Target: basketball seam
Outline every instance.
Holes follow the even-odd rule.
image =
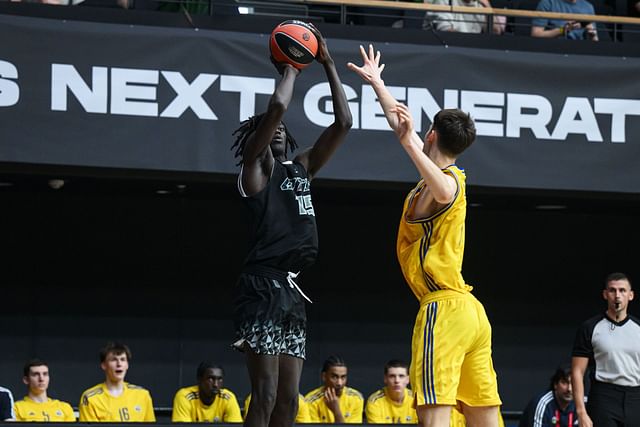
[[[276,32],[275,34],[274,32],[274,37],[279,34],[284,36],[293,41],[303,49],[310,55],[313,57],[315,57],[311,51],[303,44],[288,34],[284,32]],[[291,60],[291,61],[301,65],[307,65],[307,63],[300,62],[288,56],[286,52],[284,52],[278,43],[274,43],[274,44],[281,53]]]

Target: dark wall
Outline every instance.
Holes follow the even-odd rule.
[[[49,361],[52,374],[51,394],[76,405],[81,391],[102,380],[97,353],[107,340],[121,340],[131,346],[134,356],[127,379],[151,389],[156,406],[170,406],[176,388],[192,383],[197,362],[211,358],[226,367],[226,385],[242,398],[250,390],[241,355],[228,347],[234,336],[231,318],[231,291],[247,247],[245,214],[231,179],[221,183],[190,185],[180,193],[175,183],[71,180],[59,191],[50,190],[43,182],[33,179],[0,189],[0,233],[5,248],[0,278],[4,291],[0,323],[0,383],[22,396],[21,367],[25,360],[36,355]],[[481,189],[470,188],[466,255],[463,273],[488,311],[494,330],[494,354],[505,410],[521,410],[530,396],[545,388],[555,365],[569,357],[574,332],[580,322],[605,307],[599,296],[603,276],[619,269],[638,277],[634,253],[639,231],[635,224],[638,210],[633,203],[585,201],[562,210],[536,210],[532,206],[545,201],[536,197],[505,194],[486,195]],[[327,355],[340,352],[350,364],[350,384],[368,395],[380,386],[382,365],[388,358],[410,358],[410,340],[417,303],[403,280],[395,259],[395,235],[401,203],[407,188],[369,189],[318,181],[314,196],[321,242],[321,255],[316,265],[305,272],[300,282],[310,296],[308,357],[301,388],[306,391],[317,385],[320,365]],[[170,190],[171,194],[155,194],[156,189]]]

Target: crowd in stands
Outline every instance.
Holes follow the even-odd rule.
[[[491,33],[497,35],[507,33],[526,34],[539,38],[565,38],[571,40],[582,40],[599,41],[599,33],[607,29],[604,25],[586,21],[572,21],[534,17],[516,22],[500,15],[487,15],[480,13],[458,13],[450,11],[426,12],[408,10],[401,14],[404,19],[376,18],[384,15],[384,11],[353,7],[354,12],[349,22],[400,27],[420,28],[463,33]],[[491,5],[490,0],[425,0],[425,4],[472,7],[480,9],[493,7],[532,10],[544,12],[596,15],[611,15],[640,17],[640,0],[628,0],[626,10],[619,10],[621,5],[611,0],[493,0],[500,4]],[[219,13],[223,14],[238,13],[237,3],[230,4],[222,0],[176,0],[9,0],[17,1],[64,5],[75,4],[168,11],[180,11],[195,14]],[[391,14],[399,12],[395,9]]]

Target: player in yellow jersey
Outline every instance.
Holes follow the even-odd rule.
[[[37,359],[33,359],[25,364],[23,372],[23,382],[28,388],[28,392],[24,399],[16,402],[14,406],[15,412],[15,420],[21,422],[31,421],[42,422],[74,422],[76,419],[72,407],[67,403],[48,397],[47,392],[50,382],[49,370],[47,362]]]
[[[222,368],[210,362],[202,362],[197,369],[196,375],[198,384],[180,389],[176,394],[173,401],[172,422],[178,422],[241,423],[242,418],[236,396],[230,390],[223,388],[224,372]]]
[[[306,423],[311,423],[308,406],[305,401],[303,396],[299,394],[298,404],[298,408],[297,413],[295,419],[295,424]],[[251,394],[248,394],[244,402],[243,417],[246,417],[251,400]]]
[[[397,240],[397,256],[406,281],[420,302],[412,340],[411,384],[415,394],[419,422],[422,426],[437,427],[449,427],[452,406],[460,406],[469,426],[497,427],[500,401],[491,355],[491,328],[482,304],[470,293],[472,288],[464,282],[461,272],[464,248],[466,207],[465,174],[455,163],[457,158],[475,140],[475,126],[472,119],[460,110],[442,110],[433,117],[432,124],[423,141],[414,131],[412,118],[407,107],[396,102],[381,78],[380,54],[370,44],[368,52],[360,48],[364,63],[361,68],[349,62],[348,67],[370,83],[376,94],[388,121],[422,178],[405,199]]]
[[[414,396],[412,391],[407,388],[409,381],[409,369],[407,363],[397,360],[391,360],[384,365],[384,381],[385,387],[377,391],[370,395],[367,401],[365,411],[367,424],[416,424],[418,420],[414,405]]]
[[[79,421],[84,422],[155,422],[155,417],[151,395],[147,390],[141,387],[124,382],[128,370],[131,353],[126,345],[118,343],[108,343],[100,353],[101,368],[105,373],[105,382],[88,389],[81,396],[79,407]]]
[[[358,391],[347,386],[347,367],[345,361],[339,356],[331,356],[324,362],[321,373],[322,386],[307,393],[305,397],[309,410],[310,423],[362,423],[364,402],[362,394]]]

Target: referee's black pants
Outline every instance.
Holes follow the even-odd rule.
[[[640,387],[628,387],[594,381],[591,386],[587,406],[587,411],[593,423],[594,427],[640,427]]]

